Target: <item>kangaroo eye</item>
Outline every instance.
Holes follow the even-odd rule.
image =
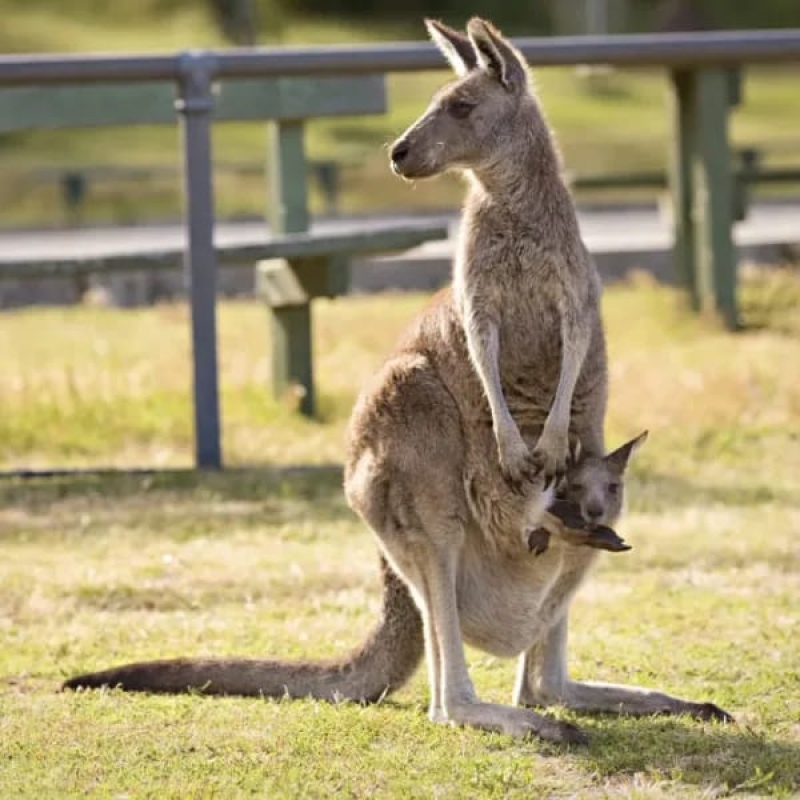
[[[607,488],[610,495],[615,496],[619,493],[620,484],[616,482],[611,482],[613,483],[609,483]]]
[[[582,492],[585,488],[583,484],[579,482],[574,482],[570,484],[570,490],[576,493]]]
[[[453,100],[448,105],[448,111],[450,115],[458,119],[464,119],[468,117],[476,105],[466,100]]]

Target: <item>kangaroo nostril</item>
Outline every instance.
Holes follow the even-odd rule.
[[[390,155],[392,163],[398,164],[404,160],[410,151],[410,145],[405,141],[401,140],[393,146]]]
[[[596,520],[603,516],[603,511],[602,507],[598,506],[590,506],[586,508],[586,513],[590,520]]]

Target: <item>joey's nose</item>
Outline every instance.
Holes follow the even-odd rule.
[[[596,505],[591,505],[586,507],[586,514],[589,520],[593,522],[598,521],[603,515],[603,510],[602,506]]]
[[[410,150],[410,146],[406,140],[400,140],[394,144],[390,152],[390,157],[393,164],[400,165],[407,156]]]

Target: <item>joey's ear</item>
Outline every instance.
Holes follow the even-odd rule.
[[[605,457],[605,461],[614,466],[620,473],[625,470],[630,458],[633,454],[646,440],[649,432],[645,431],[636,437],[615,450]]]
[[[483,67],[491,74],[509,91],[521,91],[527,84],[527,66],[522,56],[489,22],[474,16],[468,23],[467,32],[475,50],[478,59]]]
[[[478,66],[478,61],[476,53],[469,38],[463,34],[438,21],[431,19],[425,19],[425,25],[431,39],[449,63],[458,76],[463,76]]]

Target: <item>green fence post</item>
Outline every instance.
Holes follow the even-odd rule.
[[[689,70],[670,71],[670,91],[673,138],[669,176],[669,186],[672,203],[673,241],[673,263],[678,282],[688,293],[692,308],[696,311],[700,309],[701,303],[696,265],[693,212],[694,200],[693,162],[695,149],[694,128],[696,74]]]
[[[694,121],[697,148],[693,174],[695,193],[695,248],[701,299],[703,310],[718,313],[729,329],[736,329],[738,324],[736,297],[736,258],[732,235],[734,211],[734,182],[728,130],[728,119],[731,100],[731,72],[723,67],[708,67],[697,72],[696,81]]]
[[[270,166],[270,193],[269,202],[271,227],[274,234],[301,232],[307,230],[309,222],[306,181],[306,164],[304,152],[304,131],[302,121],[268,123]],[[299,407],[302,414],[312,416],[315,409],[312,352],[312,322],[309,298],[299,296],[297,304],[271,308],[272,353],[273,367],[273,391],[279,399],[296,387],[302,391]]]

